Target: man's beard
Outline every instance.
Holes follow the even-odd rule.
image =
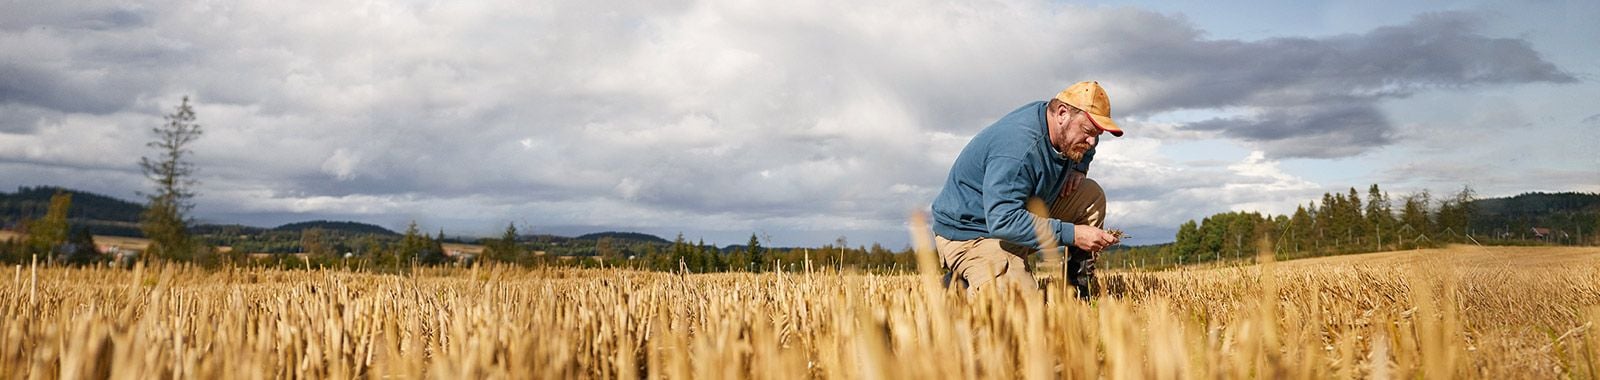
[[[1081,161],[1083,157],[1091,147],[1089,144],[1079,143],[1080,144],[1075,144],[1065,152],[1065,155],[1073,161]]]

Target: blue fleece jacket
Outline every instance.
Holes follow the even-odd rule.
[[[935,234],[951,240],[969,240],[981,237],[1000,239],[1036,249],[1041,246],[1034,228],[1034,216],[1025,209],[1029,198],[1039,198],[1048,205],[1058,199],[1069,170],[1077,170],[1085,173],[1096,149],[1091,148],[1080,162],[1073,162],[1050,145],[1047,131],[1046,102],[1041,101],[1028,104],[1008,114],[976,134],[957,157],[941,192],[932,204]],[[1057,239],[1057,248],[1070,245],[1074,237],[1072,224],[1055,219],[1048,219],[1047,223]]]

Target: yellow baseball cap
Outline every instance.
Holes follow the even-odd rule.
[[[1111,118],[1109,100],[1108,96],[1103,88],[1095,81],[1087,81],[1074,84],[1056,95],[1055,99],[1089,113],[1094,124],[1102,130],[1118,137],[1122,136],[1123,132]]]

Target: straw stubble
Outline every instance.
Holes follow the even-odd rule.
[[[1306,265],[1261,258],[1262,265],[1196,270],[1103,273],[1109,295],[1090,304],[1049,292],[1040,297],[991,292],[969,297],[939,286],[936,253],[919,242],[919,261],[935,265],[913,276],[842,272],[675,274],[608,269],[418,268],[411,277],[329,271],[246,269],[206,270],[180,266],[156,266],[131,270],[41,267],[0,286],[0,373],[19,378],[377,378],[1234,378],[1597,377],[1595,321],[1600,320],[1600,265],[1594,260],[1540,267],[1453,265],[1450,250],[1421,251],[1444,259],[1395,265]]]

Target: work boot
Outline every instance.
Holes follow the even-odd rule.
[[[1091,301],[1097,294],[1099,289],[1095,276],[1095,264],[1098,254],[1080,249],[1076,247],[1069,247],[1065,274],[1070,284],[1077,289],[1079,297],[1085,301]]]

